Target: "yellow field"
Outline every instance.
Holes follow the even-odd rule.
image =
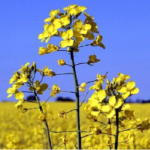
[[[0,148],[3,149],[43,149],[47,148],[47,144],[45,132],[43,124],[38,118],[39,114],[39,110],[37,109],[29,110],[25,113],[21,113],[14,107],[15,103],[0,103]],[[75,112],[72,112],[67,115],[67,119],[62,118],[58,117],[58,112],[62,110],[68,111],[69,110],[75,108],[75,103],[47,103],[45,109],[47,114],[47,118],[51,131],[76,131],[76,123]],[[136,130],[132,130],[130,134],[134,135],[134,140],[126,144],[122,143],[119,144],[119,148],[122,149],[128,148],[129,149],[150,149],[150,130],[142,132]],[[89,136],[82,138],[83,148],[86,149],[107,149],[110,147],[106,145],[107,140],[109,136],[102,134],[100,135],[95,135]],[[66,135],[68,140],[67,149],[75,149],[74,144],[76,144],[76,133],[67,132],[65,133],[51,133],[52,142],[53,148],[56,148],[62,143],[61,138],[62,136]],[[143,119],[150,116],[150,104],[132,104],[131,106],[135,111],[137,116]],[[89,131],[89,126],[94,124],[87,119],[86,118],[87,113],[83,110],[84,106],[81,109],[81,131]],[[119,134],[119,141],[121,142],[126,136],[125,132]],[[36,107],[36,104],[27,103],[25,105],[27,108]],[[104,126],[95,121],[94,126],[99,126],[101,129]],[[58,149],[65,149],[63,143]],[[98,119],[102,121],[107,122],[102,117]],[[82,136],[89,134],[84,132]],[[131,131],[126,131],[129,132]],[[112,139],[113,141],[113,136]]]

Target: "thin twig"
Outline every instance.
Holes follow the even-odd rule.
[[[83,103],[84,103],[89,92],[88,90],[84,98],[84,99],[81,103],[79,107],[81,107]]]
[[[77,109],[73,109],[67,112],[66,113],[66,114],[76,110]]]
[[[100,121],[95,121],[104,125],[108,125]]]
[[[133,128],[127,129],[120,131],[119,130],[119,134],[121,132],[129,131],[127,130],[137,129],[137,127]]]
[[[55,150],[57,149],[62,145],[64,144],[62,143],[59,145],[58,146]]]
[[[22,91],[20,92],[27,93],[34,93],[31,91]]]
[[[89,134],[84,136],[80,137],[83,138],[84,138],[88,136],[92,135],[94,134]]]
[[[78,132],[76,131],[51,131],[49,132],[56,133],[60,133],[73,132]],[[92,132],[90,131],[79,131],[82,132]]]
[[[54,74],[57,75],[69,75],[74,73],[60,73],[58,74]]]
[[[85,44],[87,45],[83,45],[76,48],[86,47],[84,46],[90,46],[92,44]]]
[[[110,134],[102,132],[101,134],[112,135],[113,136],[117,136],[114,134]]]
[[[43,103],[42,108],[50,98],[52,96],[49,96],[47,100]]]
[[[67,66],[73,67],[71,66],[73,65],[68,64],[64,64]]]

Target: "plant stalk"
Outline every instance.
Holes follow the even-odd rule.
[[[77,132],[78,145],[78,149],[81,149],[81,139],[80,124],[80,111],[79,107],[80,109],[79,98],[79,94],[78,83],[78,79],[77,78],[75,64],[74,59],[73,48],[70,52],[71,59],[72,63],[73,77],[74,75],[75,88],[76,102],[76,118]]]
[[[118,109],[114,110],[116,111],[116,130],[115,143],[115,149],[118,149],[118,144],[119,130],[119,114]]]
[[[46,130],[47,137],[48,141],[49,148],[52,149],[51,141],[49,128],[48,125],[47,120],[44,121],[44,122]],[[37,103],[38,103],[40,111],[42,112],[40,113],[43,113],[43,109],[37,96],[37,94],[35,90],[34,89],[34,94],[36,98]]]

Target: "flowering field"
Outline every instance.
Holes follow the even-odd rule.
[[[48,144],[46,140],[44,127],[42,122],[38,119],[40,111],[35,109],[23,113],[19,112],[14,106],[14,103],[1,103],[0,106],[0,148],[1,149],[44,149],[48,148]],[[74,149],[77,144],[76,137],[76,132],[64,132],[65,131],[76,131],[76,122],[75,111],[69,113],[66,116],[67,119],[58,116],[59,112],[63,110],[68,111],[75,108],[75,103],[47,103],[45,106],[45,112],[47,116],[47,119],[51,133],[52,145],[54,149],[65,149],[65,145],[61,143],[63,138],[65,135],[67,140],[68,140],[66,145],[67,149]],[[83,131],[81,135],[82,137],[82,148],[87,149],[109,149],[108,142],[110,138],[109,135],[101,134],[96,135],[91,133],[90,129],[93,124],[90,119],[86,119],[87,115],[83,109],[86,107],[84,103],[82,108],[81,106],[81,131]],[[119,134],[119,149],[150,149],[150,130],[144,130],[143,133],[134,129],[133,131],[131,130],[123,132]],[[150,104],[131,104],[131,107],[135,110],[135,114],[137,118],[143,119],[150,115],[150,109],[149,111]],[[104,125],[97,121],[98,122],[94,122],[94,126],[98,128],[102,129],[106,126]],[[26,108],[36,107],[36,104],[24,103]],[[102,115],[98,120],[104,123],[108,123],[107,122]],[[103,132],[103,133],[108,132],[109,129],[107,125]],[[123,127],[128,129],[130,125],[129,123],[126,123],[126,127]],[[111,140],[113,141],[115,140],[113,136],[111,136]],[[122,143],[120,141],[128,141]],[[111,127],[112,128],[114,127],[113,123]],[[61,134],[60,131],[63,131]],[[116,130],[111,130],[114,131]]]

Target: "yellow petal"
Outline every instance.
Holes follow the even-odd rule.
[[[98,116],[100,113],[100,111],[93,111],[92,110],[91,115],[96,116]]]
[[[128,104],[123,104],[122,109],[122,110],[126,110],[130,108],[130,105]]]
[[[47,49],[44,47],[40,47],[39,50],[39,55],[43,55],[47,53]]]
[[[65,40],[60,42],[60,47],[65,48],[63,47],[73,46],[74,40],[70,39],[71,40]]]
[[[105,99],[107,95],[105,91],[106,90],[100,90],[97,92],[98,98],[100,101],[100,102],[104,100]]]
[[[122,99],[119,99],[116,103],[114,108],[116,108],[116,109],[121,107],[124,102]]]
[[[7,93],[12,93],[12,88],[8,88],[7,91]]]
[[[23,92],[19,92],[15,94],[15,98],[18,100],[20,100],[24,98],[24,93]]]
[[[122,88],[118,90],[118,92],[125,93],[127,92],[127,88],[124,86],[122,87],[120,87]]]
[[[8,98],[12,96],[12,94],[10,94],[6,97]]]
[[[139,89],[135,87],[135,89],[134,87],[131,91],[131,94],[135,94],[139,93]]]
[[[73,33],[72,29],[69,29],[67,32],[69,40],[73,35]]]
[[[112,108],[108,105],[102,105],[104,106],[100,106],[102,107],[100,108],[102,112],[109,112],[111,109]]]
[[[116,97],[114,96],[110,96],[109,99],[109,103],[113,108],[116,102]]]
[[[132,90],[135,86],[135,82],[133,81],[129,81],[126,86],[128,90]]]
[[[130,92],[129,91],[123,94],[122,95],[123,99],[127,99],[130,95]]]
[[[113,108],[111,111],[106,114],[108,118],[112,118],[115,114],[115,110]]]

